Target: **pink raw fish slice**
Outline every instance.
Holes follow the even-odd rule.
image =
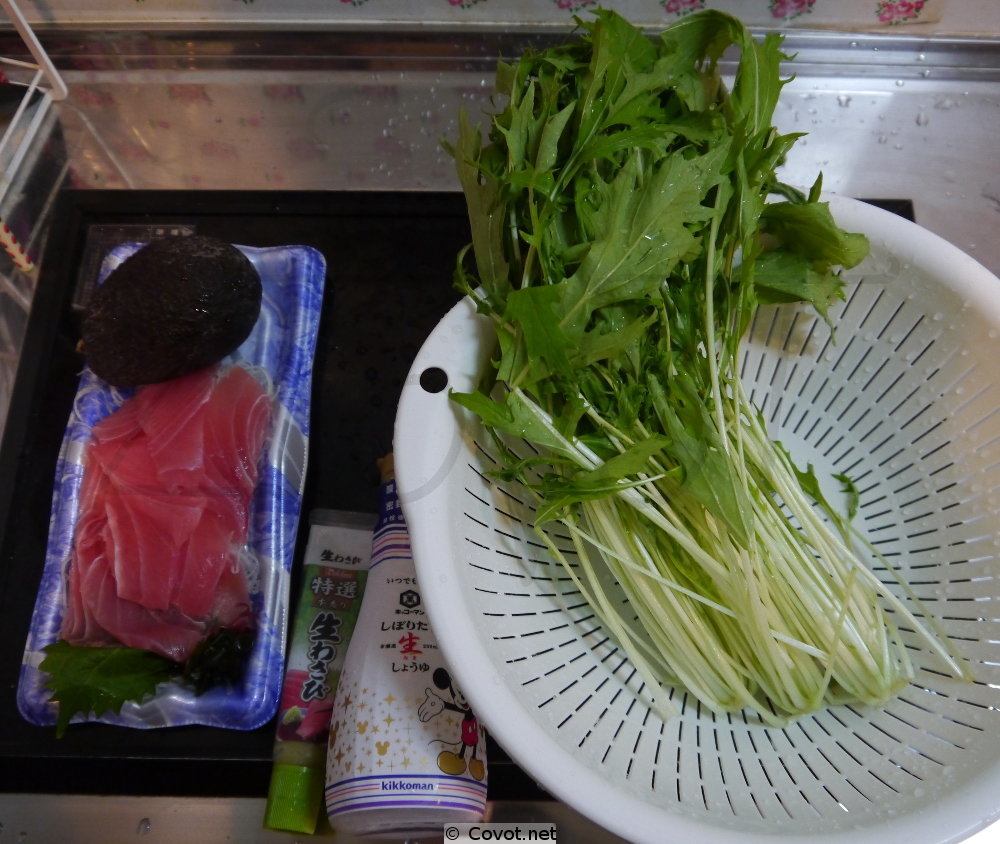
[[[191,531],[182,551],[178,575],[172,595],[172,602],[182,613],[195,617],[205,617],[210,615],[218,598],[217,590],[225,570],[239,566],[236,556],[232,527],[216,513],[206,509],[197,525]]]
[[[254,377],[242,367],[232,367],[217,384],[211,405],[205,411],[205,466],[206,482],[221,490],[239,490],[242,498],[248,500],[258,480],[258,464],[271,413],[271,399]]]
[[[204,458],[204,428],[202,415],[215,386],[217,368],[212,367],[164,382],[143,387],[136,392],[137,419],[145,438],[149,452],[162,482],[168,486],[196,483],[200,480]]]
[[[116,488],[105,498],[106,528],[104,537],[107,544],[105,552],[112,567],[118,596],[154,610],[163,610],[169,607],[174,594],[189,536],[197,527],[205,510],[205,499],[198,495],[167,494],[152,490],[124,491]]]
[[[66,605],[62,623],[61,636],[68,642],[80,645],[103,646],[116,644],[115,638],[97,623],[90,609],[87,598],[91,593],[86,584],[95,569],[106,570],[107,566],[102,556],[93,556],[83,565],[75,561],[70,567],[67,576],[67,586]]]
[[[95,442],[103,444],[121,443],[136,436],[140,430],[138,422],[137,404],[127,399],[119,408],[108,415],[94,425],[91,431],[92,438]]]
[[[126,491],[160,489],[160,485],[156,477],[156,468],[150,456],[145,439],[137,427],[135,436],[127,437],[119,437],[106,441],[92,441],[88,447],[85,464],[85,472],[99,471],[106,475],[110,484],[116,488]],[[127,403],[122,408],[130,407]]]
[[[108,565],[96,565],[91,568],[85,581],[81,583],[86,605],[96,624],[124,646],[153,651],[177,662],[183,662],[206,634],[206,622],[183,617],[175,611],[158,612],[149,610],[135,603],[119,598],[115,593],[114,578]]]
[[[125,645],[151,650],[182,662],[211,630],[222,627],[240,631],[252,628],[254,619],[241,555],[247,540],[250,502],[258,477],[257,465],[271,419],[271,398],[253,376],[240,366],[231,366],[218,379],[213,371],[183,377],[175,395],[170,382],[143,389],[95,427],[95,437],[88,448],[73,557],[70,566],[63,637],[76,644],[107,643],[109,636]]]

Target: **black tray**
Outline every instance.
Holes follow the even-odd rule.
[[[55,463],[82,362],[76,351],[80,309],[103,254],[118,242],[144,239],[155,232],[194,231],[249,246],[305,244],[319,249],[327,259],[328,274],[315,368],[310,456],[303,513],[314,507],[376,512],[378,478],[374,460],[390,450],[397,400],[411,362],[432,328],[459,296],[450,285],[457,254],[470,235],[460,194],[404,193],[69,191],[59,196],[0,453],[0,675],[0,791],[237,796],[263,796],[267,791],[274,726],[244,732],[198,727],[135,731],[102,724],[73,725],[62,739],[25,721],[15,707],[18,672],[44,558]],[[545,796],[491,743],[490,799],[513,799]]]
[[[0,454],[0,791],[215,796],[263,796],[267,791],[274,726],[246,732],[194,727],[139,731],[99,724],[73,725],[61,740],[52,729],[33,726],[21,717],[15,704],[18,673],[44,558],[55,463],[82,362],[76,351],[80,308],[104,252],[119,242],[144,239],[154,232],[195,231],[249,246],[308,244],[326,256],[328,275],[315,369],[310,457],[303,513],[318,507],[376,512],[376,458],[390,450],[397,401],[410,364],[428,334],[458,297],[450,285],[457,253],[469,238],[463,198],[458,193],[311,192],[67,191],[58,198]],[[543,799],[547,796],[491,740],[489,794],[491,800]],[[912,219],[912,204],[905,200],[882,200],[875,203]]]

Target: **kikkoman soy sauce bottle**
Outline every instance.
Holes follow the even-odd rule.
[[[332,827],[364,838],[400,840],[440,835],[444,823],[474,823],[484,818],[487,772],[484,730],[448,671],[425,613],[411,553],[409,537],[396,491],[391,454],[381,460],[380,512],[374,533],[367,584],[356,626],[348,649],[335,696],[327,757],[325,802]]]

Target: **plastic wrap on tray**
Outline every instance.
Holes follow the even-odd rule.
[[[161,684],[156,695],[140,703],[126,703],[119,714],[108,713],[87,719],[136,728],[151,728],[195,724],[247,730],[261,726],[275,714],[280,693],[287,626],[290,569],[293,557],[307,463],[312,369],[326,270],[323,255],[309,246],[257,247],[238,246],[256,267],[263,285],[261,315],[248,339],[226,361],[263,369],[273,384],[276,401],[253,498],[248,544],[257,566],[247,577],[258,628],[242,684],[213,688],[198,697],[189,687],[173,683]],[[83,456],[94,425],[118,407],[132,392],[111,388],[84,367],[57,463],[47,553],[19,679],[18,706],[24,718],[38,725],[55,725],[57,709],[49,700],[45,674],[37,668],[45,656],[43,649],[58,639],[65,606],[65,573],[70,559],[75,526],[80,507]],[[111,249],[101,268],[100,280],[142,245],[133,243]]]

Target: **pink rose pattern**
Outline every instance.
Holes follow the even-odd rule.
[[[564,10],[571,13],[583,10],[589,7],[597,6],[598,0],[552,0],[559,9]]]
[[[663,0],[662,5],[665,11],[673,16],[680,17],[705,8],[705,0]]]
[[[790,20],[812,11],[815,0],[770,0],[769,7],[773,18],[784,20]]]
[[[891,25],[918,20],[931,0],[877,0],[875,16],[880,23]],[[773,20],[789,21],[812,12],[817,0],[767,0],[767,8]],[[679,18],[705,8],[710,0],[649,0],[658,4],[668,16]],[[574,13],[595,8],[601,0],[538,0],[552,4],[560,11]],[[456,10],[466,10],[485,3],[490,0],[438,0]],[[359,7],[366,5],[370,0],[339,0],[341,5]]]
[[[877,4],[876,12],[877,18],[881,23],[896,24],[913,21],[919,18],[926,4],[923,0],[883,0]]]

